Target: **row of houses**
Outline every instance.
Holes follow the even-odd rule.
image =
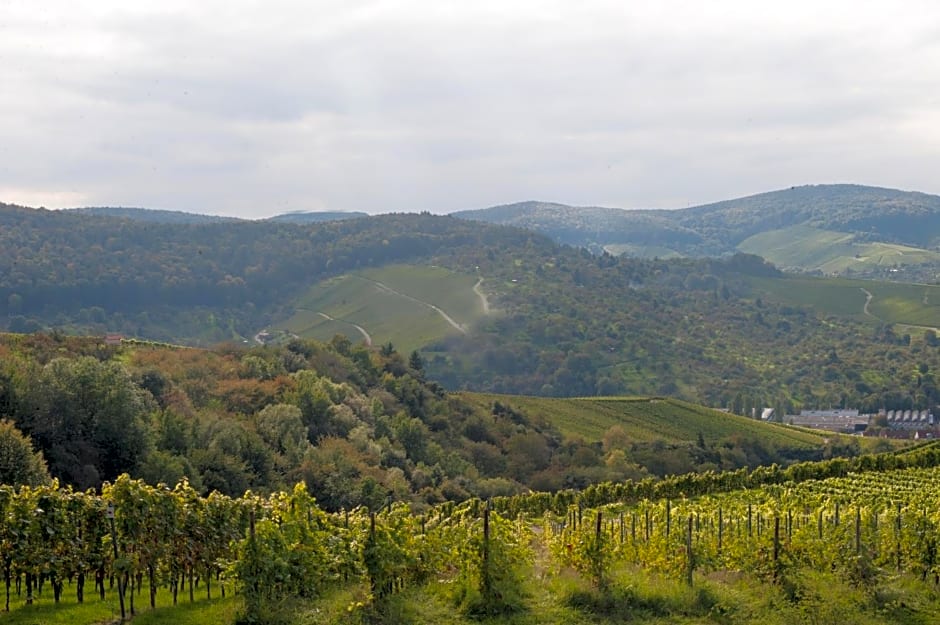
[[[803,410],[797,415],[785,415],[783,422],[793,425],[844,433],[859,433],[864,431],[869,425],[872,415],[860,414],[858,410],[850,409],[835,409],[833,410]]]
[[[877,413],[862,413],[854,409],[831,409],[827,410],[802,410],[799,414],[785,415],[781,422],[793,425],[842,433],[859,434],[867,431],[895,432],[902,437],[931,437],[940,435],[940,429],[933,413],[929,410],[881,410]],[[761,416],[763,420],[776,420],[773,409],[766,409]],[[874,426],[869,431],[869,426]]]
[[[881,411],[878,415],[884,415],[889,427],[900,427],[905,429],[914,427],[931,426],[935,425],[933,414],[927,410],[892,410],[888,411]]]

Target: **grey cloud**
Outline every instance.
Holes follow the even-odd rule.
[[[878,14],[889,3],[778,6],[768,18],[748,3],[570,3],[545,1],[510,6],[504,3],[339,2],[307,4],[184,3],[155,5],[145,14],[126,4],[45,25],[41,16],[10,19],[20,39],[34,44],[22,49],[0,42],[0,78],[25,97],[0,100],[0,188],[79,189],[99,204],[116,203],[253,215],[271,214],[283,207],[446,211],[534,197],[580,204],[671,207],[808,182],[862,182],[939,192],[924,155],[934,155],[940,136],[930,130],[940,86],[940,52],[933,38],[939,13],[931,4],[920,6],[922,27],[904,15],[881,27]],[[54,43],[72,25],[74,43]]]

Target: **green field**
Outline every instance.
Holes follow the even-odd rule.
[[[740,251],[759,255],[781,268],[794,268],[804,271],[818,270],[828,274],[840,274],[850,270],[869,270],[875,268],[889,268],[940,262],[940,254],[923,249],[887,243],[858,241],[853,234],[818,229],[802,225],[776,230],[763,232],[748,238],[737,246]]]
[[[60,603],[53,602],[52,590],[47,585],[43,593],[35,596],[33,605],[25,605],[25,592],[18,595],[14,588],[11,594],[9,613],[0,612],[0,623],[12,625],[96,625],[120,622],[121,612],[116,590],[107,593],[107,598],[102,600],[87,587],[84,602],[80,604],[75,599],[73,586],[70,582],[65,585]],[[204,589],[194,594],[195,601],[190,604],[188,595],[185,591],[180,593],[177,606],[173,606],[171,593],[165,587],[157,591],[156,608],[151,610],[146,592],[135,596],[135,614],[131,621],[137,625],[196,625],[204,623],[232,623],[242,608],[242,599],[238,597],[216,598],[207,601]],[[130,596],[124,598],[126,614],[130,618]]]
[[[472,290],[479,278],[432,266],[395,265],[345,274],[319,283],[294,301],[294,315],[274,327],[307,338],[328,340],[336,334],[344,334],[356,342],[366,339],[363,330],[376,345],[391,341],[399,350],[408,351],[420,348],[444,337],[467,330],[484,315],[482,299]]]
[[[875,322],[933,328],[940,327],[940,286],[832,278],[797,277],[777,278],[755,278],[750,279],[755,289],[765,296],[785,304],[797,306],[808,306],[820,312]],[[865,313],[866,291],[872,295],[867,314]]]
[[[641,258],[658,258],[662,259],[681,258],[682,254],[666,247],[625,243],[614,243],[604,245],[604,250],[613,255],[617,256],[624,255]]]
[[[611,426],[619,425],[631,440],[639,442],[664,441],[670,443],[695,442],[700,434],[708,443],[736,435],[759,438],[769,443],[790,448],[818,448],[830,434],[766,423],[668,398],[629,397],[577,398],[568,399],[512,396],[476,393],[460,393],[461,398],[484,407],[491,406],[495,400],[523,411],[532,418],[544,420],[556,428],[566,437],[579,437],[589,442],[600,441]]]

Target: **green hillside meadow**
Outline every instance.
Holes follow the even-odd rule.
[[[355,341],[365,339],[363,330],[375,345],[391,342],[401,351],[411,351],[446,336],[467,330],[484,315],[482,298],[473,290],[479,279],[472,275],[458,273],[436,266],[393,265],[349,273],[320,282],[294,301],[295,314],[275,327],[307,339],[328,340],[336,334],[345,334]]]
[[[792,448],[818,448],[829,434],[814,432],[768,423],[699,406],[674,399],[657,397],[607,397],[562,399],[470,393],[459,393],[469,403],[485,406],[498,402],[522,411],[536,419],[542,419],[556,428],[566,437],[579,437],[589,442],[600,441],[609,428],[616,425],[621,427],[629,439],[638,442],[648,442],[659,440],[669,443],[695,442],[700,434],[707,443],[735,435],[758,438],[769,444]]]
[[[865,272],[878,268],[901,268],[906,266],[940,262],[940,254],[919,248],[889,243],[860,241],[854,234],[814,228],[806,225],[798,225],[782,229],[762,232],[746,239],[737,246],[740,251],[759,255],[782,268],[794,267],[806,271],[817,270],[827,274],[843,274],[847,272]]]
[[[756,290],[785,304],[810,307],[823,313],[889,324],[901,324],[929,328],[940,328],[940,286],[832,278],[799,277],[773,278],[751,277],[750,281]],[[869,292],[872,297],[865,312]]]
[[[682,254],[666,247],[625,243],[622,244],[617,243],[613,244],[607,244],[603,246],[604,251],[615,256],[624,255],[640,258],[657,258],[662,259],[681,258]]]

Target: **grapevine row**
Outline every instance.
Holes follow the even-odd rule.
[[[923,578],[940,577],[940,488],[940,446],[930,445],[913,452],[719,474],[674,477],[661,481],[598,486],[578,495],[566,492],[444,504],[418,515],[402,504],[376,513],[361,509],[337,513],[324,512],[301,484],[289,493],[231,498],[215,493],[203,498],[184,481],[174,487],[152,487],[124,475],[97,494],[57,487],[0,487],[0,559],[8,611],[14,590],[29,604],[48,586],[58,602],[68,582],[80,603],[89,584],[98,596],[116,592],[134,614],[136,598],[144,591],[151,608],[159,588],[169,589],[175,603],[179,595],[237,589],[245,598],[249,620],[261,620],[265,609],[288,597],[315,598],[333,583],[364,582],[374,602],[432,578],[451,580],[456,601],[470,610],[503,610],[519,604],[520,570],[535,558],[531,518],[545,518],[542,535],[557,566],[574,566],[601,586],[618,561],[691,580],[695,573],[734,569],[776,579],[791,567],[836,568],[865,581],[889,571],[908,571]]]

